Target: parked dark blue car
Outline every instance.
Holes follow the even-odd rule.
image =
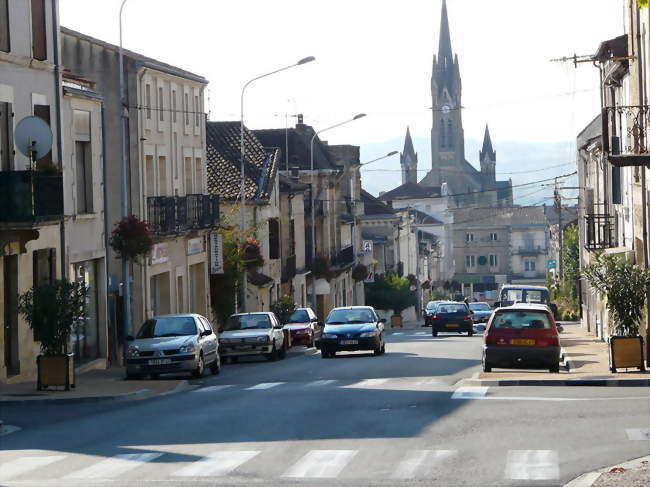
[[[333,358],[338,351],[358,351],[363,350],[372,351],[376,355],[382,355],[385,351],[384,329],[385,319],[379,319],[373,307],[366,306],[334,308],[329,314],[324,324],[320,342],[321,354],[323,358]]]

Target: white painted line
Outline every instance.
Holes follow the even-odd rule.
[[[482,399],[487,393],[488,387],[480,386],[482,387],[460,387],[452,394],[451,399]]]
[[[393,332],[392,335],[402,335],[405,333],[401,332]]]
[[[283,474],[283,477],[304,478],[335,478],[358,452],[357,450],[312,450],[306,454]]]
[[[4,481],[9,480],[23,474],[51,464],[67,457],[65,456],[24,456],[2,464],[0,471],[0,480]]]
[[[406,479],[414,477],[417,470],[424,461],[431,451],[429,450],[412,450],[407,452],[406,456],[399,464],[392,474],[391,477],[395,479]]]
[[[22,429],[18,426],[10,425],[0,424],[0,437],[3,436],[16,432],[21,430]]]
[[[231,385],[216,385],[214,386],[210,386],[202,388],[197,389],[191,392],[211,392],[220,391],[229,388],[234,387]]]
[[[389,380],[385,378],[376,378],[374,379],[368,379],[362,380],[347,387],[372,387],[381,385],[387,382]]]
[[[64,477],[67,479],[100,479],[117,477],[163,455],[163,453],[155,452],[147,453],[125,454],[120,454],[102,461],[84,469],[76,471]]]
[[[268,389],[284,384],[284,382],[270,382],[266,383],[261,383],[247,388],[244,390],[264,390]]]
[[[419,331],[421,332],[417,332],[414,334],[419,335],[427,335],[428,333],[429,332]]]
[[[217,451],[204,458],[189,465],[172,474],[173,476],[190,477],[221,476],[225,476],[246,462],[258,455],[261,451]]]
[[[553,450],[511,450],[508,452],[507,463],[505,473],[505,478],[513,480],[558,480],[560,476],[557,451]]]
[[[336,382],[336,380],[318,380],[305,384],[305,387],[319,387],[328,385],[332,384]]]
[[[638,441],[650,441],[650,428],[645,429],[625,429],[629,440]]]

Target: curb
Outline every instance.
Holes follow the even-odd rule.
[[[609,472],[612,468],[621,467],[627,470],[634,470],[639,469],[643,462],[650,462],[650,456],[646,456],[639,458],[630,461],[614,465],[594,471],[583,474],[567,483],[562,487],[590,487],[597,481],[601,474]]]
[[[551,379],[547,380],[541,379],[464,379],[461,385],[477,387],[483,386],[488,387],[511,386],[580,386],[603,387],[646,387],[650,386],[650,379],[583,379],[578,378],[574,379]]]
[[[188,380],[182,380],[173,390],[160,393],[156,393],[149,389],[142,389],[125,393],[78,397],[64,398],[66,397],[47,397],[36,399],[15,399],[10,396],[0,396],[0,404],[12,404],[17,405],[62,403],[69,404],[92,403],[97,402],[123,400],[140,400],[155,397],[161,397],[182,392],[196,388],[196,386],[190,385]]]

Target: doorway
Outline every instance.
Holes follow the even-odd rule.
[[[8,375],[15,375],[20,373],[19,351],[18,344],[18,256],[14,255],[4,256],[3,282],[4,280],[4,324],[5,364]]]

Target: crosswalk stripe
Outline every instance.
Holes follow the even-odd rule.
[[[482,397],[486,395],[488,387],[460,387],[452,394],[451,399],[477,399]]]
[[[336,380],[317,380],[304,385],[307,387],[318,387],[332,384],[336,382]]]
[[[369,387],[381,385],[387,382],[388,379],[384,378],[376,378],[372,379],[368,379],[362,380],[349,386],[350,387]]]
[[[646,429],[625,429],[629,440],[639,441],[650,440],[650,428]]]
[[[401,332],[393,332],[392,335],[402,335],[405,333]]]
[[[284,384],[284,382],[269,382],[267,383],[261,383],[247,388],[244,390],[264,390],[272,388],[282,384]]]
[[[420,332],[416,332],[416,335],[425,335],[429,333],[421,331]]]
[[[427,464],[428,467],[432,467],[457,454],[457,450],[412,450],[406,453],[406,456],[399,464],[393,473],[391,478],[400,479],[405,479],[415,477],[418,469],[422,464],[428,458]]]
[[[234,386],[230,385],[216,385],[214,386],[210,386],[202,388],[197,389],[191,392],[211,392],[223,390]]]
[[[64,477],[68,479],[86,479],[113,478],[123,474],[157,458],[163,455],[164,453],[152,452],[147,453],[125,454],[120,454],[102,461],[84,469],[72,473]]]
[[[335,478],[358,452],[357,450],[312,450],[306,454],[283,474],[283,477],[304,478]]]
[[[189,465],[174,473],[173,476],[190,477],[221,476],[225,476],[246,462],[258,455],[261,451],[217,451],[204,458]]]
[[[557,451],[553,450],[510,450],[508,453],[505,474],[505,479],[518,480],[558,480],[560,476]]]
[[[27,456],[18,458],[7,463],[3,463],[0,469],[0,480],[5,481],[26,473],[48,465],[61,460],[65,458],[65,456]]]

